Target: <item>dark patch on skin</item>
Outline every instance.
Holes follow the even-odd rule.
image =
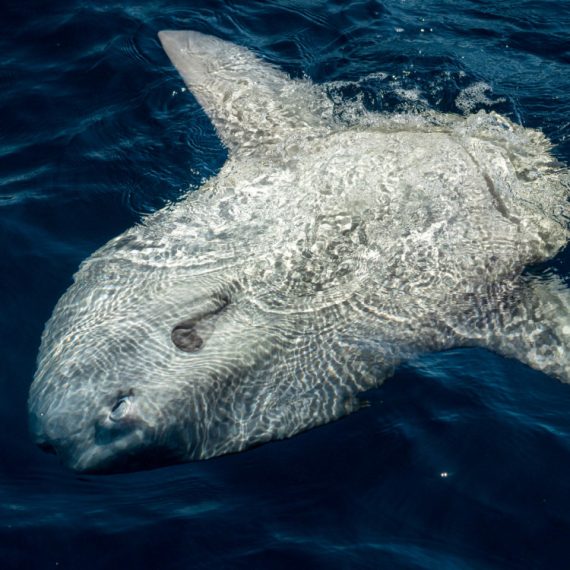
[[[190,328],[176,327],[171,334],[171,338],[176,347],[185,352],[197,352],[202,346],[204,342],[202,338],[197,332],[195,328]]]
[[[216,321],[230,303],[229,298],[221,298],[221,306],[214,311],[202,317],[194,318],[184,321],[175,326],[171,333],[171,339],[174,345],[179,349],[185,352],[194,353],[199,351],[210,337],[214,330]]]
[[[502,216],[506,219],[512,221],[512,220],[508,213],[504,203],[502,199],[496,189],[494,183],[489,175],[485,172],[482,172],[487,185],[489,191],[492,197],[494,198],[497,209]]]

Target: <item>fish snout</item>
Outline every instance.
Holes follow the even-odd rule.
[[[135,443],[131,440],[127,446],[125,441],[122,446],[120,440],[128,440],[128,429],[111,424],[109,420],[96,422],[90,429],[86,426],[81,426],[77,419],[73,422],[70,414],[40,413],[30,415],[29,431],[32,439],[38,448],[47,453],[57,455],[60,463],[73,471],[81,473],[97,473],[109,468],[121,451],[125,451]]]
[[[73,454],[73,450],[75,446],[74,440],[74,436],[77,432],[78,428],[77,420],[73,418],[70,414],[50,414],[43,412],[30,414],[29,429],[31,438],[38,448],[47,453],[57,455],[62,464],[67,463],[67,459]]]

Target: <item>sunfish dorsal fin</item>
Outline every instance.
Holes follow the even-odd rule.
[[[230,150],[245,146],[277,143],[289,135],[292,130],[325,126],[332,115],[332,104],[321,87],[313,85],[310,81],[291,80],[285,73],[259,58],[245,48],[195,31],[161,31],[158,35],[164,49],[190,90],[212,121],[221,139]]]

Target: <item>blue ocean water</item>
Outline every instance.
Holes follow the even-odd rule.
[[[460,114],[460,93],[483,93],[468,100],[468,111],[494,110],[528,127],[539,128],[553,141],[555,158],[570,165],[570,2],[490,0],[232,1],[112,2],[6,0],[1,4],[0,136],[0,568],[252,568],[498,569],[564,569],[570,567],[570,387],[523,366],[478,349],[432,355],[403,368],[381,387],[366,394],[372,406],[341,421],[288,440],[217,460],[119,476],[81,477],[63,470],[54,458],[37,451],[27,436],[26,400],[43,326],[82,259],[149,213],[176,200],[218,170],[227,156],[209,121],[181,81],[156,40],[160,29],[190,29],[216,35],[252,49],[296,77],[307,75],[316,82],[347,81],[339,96],[347,99],[361,97],[368,109],[388,113],[415,105]],[[569,281],[570,257],[564,250],[549,265]],[[377,79],[356,85],[355,80],[381,72]]]

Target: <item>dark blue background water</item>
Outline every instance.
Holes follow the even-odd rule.
[[[422,104],[445,112],[460,112],[454,103],[461,90],[481,80],[491,86],[490,103],[474,107],[494,109],[527,126],[541,128],[556,144],[556,158],[570,164],[570,2],[562,1],[467,0],[313,1],[191,0],[149,3],[5,0],[0,7],[0,454],[0,568],[216,568],[556,569],[570,568],[570,388],[514,362],[475,349],[434,355],[404,369],[382,387],[369,393],[370,408],[335,424],[243,454],[137,474],[102,477],[78,477],[60,468],[54,458],[37,451],[27,437],[26,400],[43,326],[81,260],[148,213],[176,199],[220,168],[226,155],[206,117],[188,93],[156,41],[160,29],[194,29],[253,48],[297,78],[305,73],[315,81],[354,80],[381,70],[390,78],[340,90],[347,100],[362,93],[369,109],[388,113],[403,107],[396,88],[419,89]],[[570,278],[570,256],[562,252],[552,265]]]

